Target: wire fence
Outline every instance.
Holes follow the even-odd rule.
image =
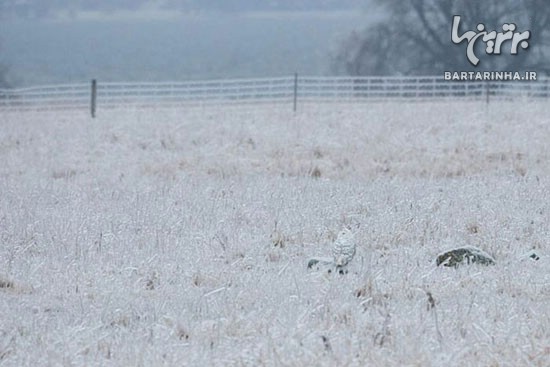
[[[494,100],[507,100],[521,98],[550,98],[550,79],[546,78],[535,81],[460,81],[448,81],[441,77],[317,77],[295,75],[288,77],[177,82],[124,83],[99,82],[62,85],[41,86],[17,89],[0,89],[0,110],[56,110],[63,109],[90,110],[93,117],[97,109],[148,107],[171,107],[216,104],[270,103],[287,104],[295,110],[298,103],[321,102],[359,102],[400,100],[414,102],[452,99],[482,101],[488,103]]]

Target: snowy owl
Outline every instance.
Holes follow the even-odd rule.
[[[354,234],[349,228],[346,227],[340,231],[333,245],[332,253],[333,257],[333,261],[337,272],[341,274],[347,273],[347,265],[350,263],[354,256],[356,251],[356,245],[355,241]]]

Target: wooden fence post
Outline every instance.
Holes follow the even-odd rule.
[[[94,118],[95,118],[96,114],[97,98],[97,83],[96,79],[94,79],[92,80],[91,89],[91,117]]]
[[[295,73],[294,78],[294,85],[293,104],[293,111],[296,112],[297,110],[297,102],[298,84],[298,73]]]

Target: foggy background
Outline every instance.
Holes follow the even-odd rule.
[[[296,71],[301,75],[405,75],[441,75],[446,71],[536,71],[541,75],[550,75],[550,3],[545,0],[499,0],[480,2],[465,0],[419,0],[404,2],[400,0],[275,0],[267,1],[245,0],[74,0],[3,0],[0,4],[0,87],[87,81],[94,78],[100,81],[179,81],[203,79],[271,77],[293,75]],[[455,14],[463,15],[463,30],[473,29],[482,21],[489,29],[501,31],[503,24],[512,22],[518,25],[518,31],[529,30],[532,35],[528,50],[520,50],[518,57],[510,54],[510,44],[504,45],[503,55],[488,55],[481,41],[476,44],[476,52],[481,59],[480,65],[473,67],[466,58],[466,44],[455,45],[451,42],[449,31]]]
[[[337,70],[332,63],[340,44],[355,29],[362,29],[377,12],[369,8],[369,0],[335,0],[267,1],[245,0],[220,1],[188,0],[145,1],[133,0],[83,0],[79,1],[41,0],[3,0],[0,6],[1,21],[0,36],[0,64],[7,67],[6,77],[11,87],[55,83],[80,82],[95,78],[101,81],[160,81],[221,78],[288,76],[295,72],[311,75],[330,75],[346,72]]]

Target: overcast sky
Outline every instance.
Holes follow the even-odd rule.
[[[94,78],[104,81],[164,81],[202,79],[263,77],[289,75],[295,72],[305,75],[321,75],[332,74],[332,56],[344,38],[354,30],[364,26],[373,13],[364,10],[365,0],[102,0],[0,0],[0,13],[4,18],[0,32],[0,66],[6,65],[11,86],[81,82]]]
[[[240,12],[263,11],[311,11],[328,10],[332,11],[343,10],[364,9],[368,0],[1,0],[0,5],[0,14],[5,18],[49,18],[63,16],[77,16],[83,12],[91,12],[89,11],[108,13],[119,11],[151,12],[158,11],[199,12]]]

